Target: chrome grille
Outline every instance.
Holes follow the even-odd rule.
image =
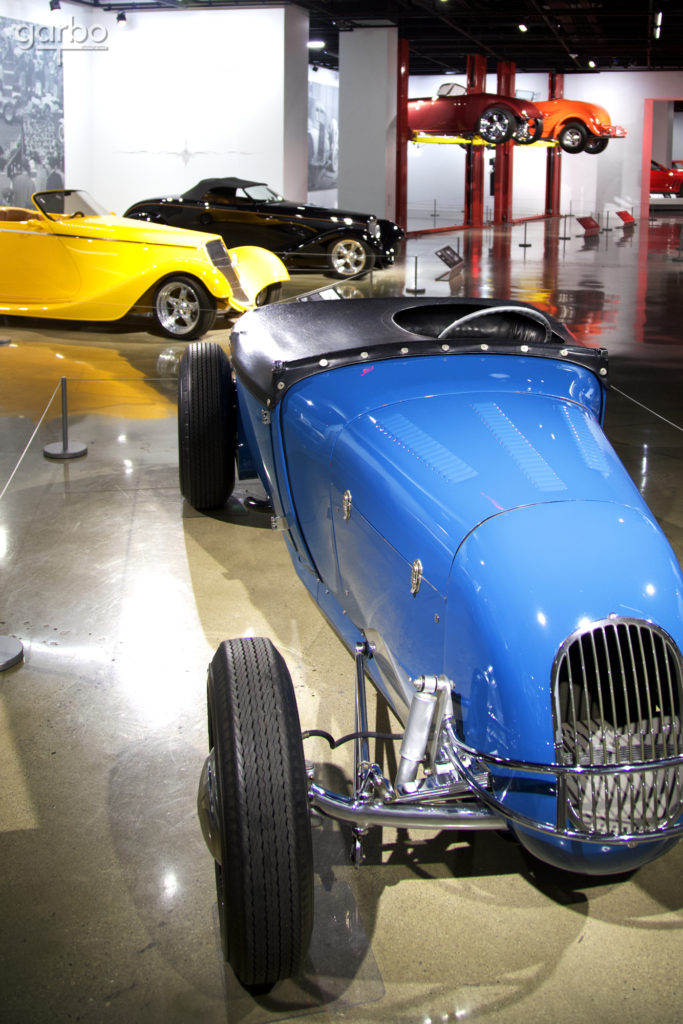
[[[206,242],[206,251],[213,264],[221,271],[228,281],[233,295],[237,301],[244,305],[250,304],[250,300],[243,288],[227,248],[222,240],[216,239]]]
[[[582,832],[604,835],[651,832],[677,819],[683,812],[683,767],[679,765],[659,767],[660,760],[679,756],[683,750],[682,718],[683,696],[683,675],[681,653],[666,632],[642,620],[612,618],[597,622],[569,638],[558,653],[553,670],[553,687],[556,758],[558,764],[588,768],[615,765],[614,772],[563,776],[559,788],[559,800],[574,825]],[[636,769],[642,763],[648,770]]]

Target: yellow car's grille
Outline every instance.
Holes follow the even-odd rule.
[[[228,281],[234,298],[242,304],[249,305],[250,301],[242,286],[225,244],[220,240],[211,240],[206,245],[206,251],[213,264],[221,271]]]

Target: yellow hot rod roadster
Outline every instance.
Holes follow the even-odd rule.
[[[289,273],[277,255],[253,245],[227,249],[220,236],[150,224],[109,214],[81,190],[51,190],[33,194],[33,208],[0,207],[0,314],[91,321],[115,321],[131,313],[152,314],[156,328],[174,339],[187,340],[199,337],[211,328],[219,311],[241,312],[274,300]]]

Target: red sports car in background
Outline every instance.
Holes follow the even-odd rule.
[[[542,138],[547,139],[555,139],[563,150],[569,153],[585,152],[595,154],[603,152],[611,138],[622,138],[626,136],[626,129],[613,124],[606,109],[594,103],[564,99],[555,99],[535,103],[543,117]]]
[[[500,144],[512,139],[521,144],[531,144],[542,135],[542,114],[535,103],[513,97],[481,92],[467,93],[462,85],[455,83],[446,83],[438,88],[437,96],[410,100],[408,104],[408,125],[411,132],[430,134],[459,135],[470,137],[477,135],[490,145]]]
[[[666,196],[675,195],[680,197],[683,184],[683,170],[676,167],[668,168],[657,161],[651,160],[650,185],[650,193],[659,193]]]

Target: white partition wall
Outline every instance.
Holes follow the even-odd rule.
[[[398,38],[396,28],[372,28],[339,33],[339,159],[338,192],[340,207],[369,212],[395,219],[396,134]]]
[[[67,28],[60,38],[67,44],[76,33],[76,46],[63,45],[66,183],[88,189],[108,207],[121,213],[132,201],[157,194],[182,192],[203,177],[233,175],[267,181],[277,190],[306,199],[306,112],[308,15],[296,6],[259,10],[128,12],[126,29],[117,29],[115,13],[63,2],[61,11],[50,15],[47,0],[0,0],[0,16]],[[96,50],[87,45],[94,37],[100,45]]]

